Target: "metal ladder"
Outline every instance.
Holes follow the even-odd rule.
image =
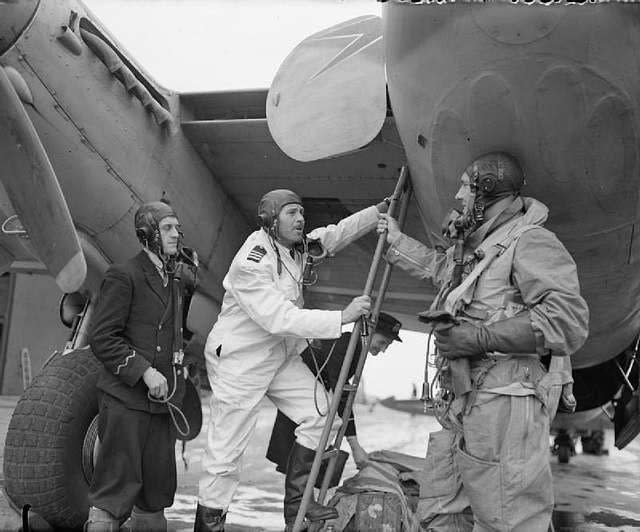
[[[328,460],[317,502],[322,504],[326,495],[333,472],[340,447],[345,434],[348,420],[350,416],[371,341],[369,327],[375,327],[383,300],[391,277],[392,266],[387,263],[377,293],[370,320],[364,317],[355,322],[328,413],[299,509],[293,527],[293,532],[299,532],[305,529],[304,521],[307,509],[313,495],[313,491],[323,460]],[[403,165],[387,213],[393,217],[399,206],[398,222],[402,228],[406,219],[409,201],[412,191],[407,168]],[[386,233],[379,236],[364,290],[363,295],[371,295],[386,241]],[[346,403],[342,415],[343,422],[329,451],[325,451],[343,391],[348,392]],[[351,385],[347,383],[348,374],[359,339],[362,338],[362,349]],[[317,523],[310,523],[309,530],[318,530]]]

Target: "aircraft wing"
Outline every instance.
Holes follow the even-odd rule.
[[[308,230],[333,223],[358,210],[376,203],[392,193],[401,167],[405,162],[404,152],[392,116],[388,113],[381,130],[374,140],[363,148],[338,157],[311,162],[298,162],[284,154],[273,139],[267,124],[265,105],[267,94],[266,90],[182,94],[180,98],[183,130],[216,179],[239,207],[250,224],[255,224],[257,200],[267,191],[274,188],[289,188],[298,192],[304,199]],[[310,308],[334,309],[342,307],[352,298],[362,293],[376,243],[376,233],[371,233],[319,266],[319,281],[306,289],[305,299]],[[415,316],[430,304],[435,293],[434,285],[410,277],[396,268],[382,309],[397,316],[406,328],[424,331]],[[406,232],[423,241],[427,240],[416,204],[412,201],[408,214]]]

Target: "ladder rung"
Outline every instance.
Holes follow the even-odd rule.
[[[345,384],[343,387],[343,392],[353,392],[357,391],[357,386],[353,384]]]

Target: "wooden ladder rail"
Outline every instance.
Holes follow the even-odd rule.
[[[339,406],[341,394],[347,380],[348,373],[360,335],[364,337],[368,336],[368,326],[365,316],[355,322],[351,336],[336,385],[327,417],[315,455],[309,477],[306,484],[302,499],[293,527],[292,532],[301,532],[306,512],[312,497],[315,483],[318,476],[333,423]],[[377,244],[363,293],[368,296],[371,294],[386,241],[386,234],[379,235]],[[392,216],[398,201],[406,187],[408,176],[407,166],[403,166],[400,173],[388,212]],[[326,474],[325,478],[329,478]]]
[[[342,415],[343,421],[334,441],[333,448],[340,449],[348,425],[347,421],[350,417],[371,343],[373,334],[369,334],[364,341],[358,362]],[[391,277],[393,265],[386,263],[380,283],[370,321],[371,332],[375,331],[379,315]],[[323,504],[336,463],[337,452],[333,452],[326,466],[324,477],[318,497],[318,503]],[[408,207],[412,192],[411,182],[408,181],[401,201],[398,221],[401,229],[403,229],[406,219]]]

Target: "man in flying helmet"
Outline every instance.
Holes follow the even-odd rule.
[[[588,334],[588,308],[580,292],[575,262],[557,237],[543,226],[549,209],[537,200],[519,195],[525,179],[519,162],[509,153],[491,152],[476,158],[463,173],[456,198],[462,205],[462,214],[449,220],[447,231],[454,243],[448,250],[432,249],[401,233],[395,220],[381,213],[378,232],[388,231],[389,250],[386,259],[420,278],[431,279],[440,290],[430,310],[420,316],[434,325],[442,394],[435,402],[446,407],[436,411],[443,430],[430,434],[425,475],[418,511],[423,528],[434,531],[509,530],[548,530],[553,508],[553,488],[549,460],[549,424],[555,413],[563,387],[572,381],[568,358],[582,346]],[[572,398],[565,392],[565,403]]]
[[[89,492],[90,511],[85,527],[88,532],[106,532],[119,530],[120,525],[130,514],[129,527],[132,531],[153,530],[163,531],[168,527],[163,510],[172,505],[176,488],[175,442],[176,432],[168,408],[181,407],[185,390],[186,373],[182,365],[182,327],[184,283],[166,266],[176,259],[180,242],[179,222],[173,207],[163,202],[150,202],[142,205],[135,214],[135,230],[143,249],[127,262],[110,266],[101,285],[90,332],[90,345],[96,357],[104,366],[98,380],[98,387],[101,391],[98,432],[101,443]]]
[[[199,498],[194,531],[223,531],[227,509],[238,486],[240,462],[254,431],[260,401],[266,396],[296,424],[296,441],[289,455],[285,483],[284,516],[287,527],[293,526],[326,420],[317,410],[314,400],[315,377],[299,356],[307,346],[306,338],[331,339],[340,337],[342,325],[353,322],[370,311],[370,297],[357,296],[342,310],[304,309],[303,291],[305,267],[310,255],[310,241],[332,254],[376,228],[379,212],[386,211],[386,202],[362,210],[333,225],[316,229],[305,236],[305,217],[301,198],[293,191],[280,189],[266,193],[257,205],[259,229],[249,236],[234,258],[223,282],[225,292],[221,311],[207,340],[205,354],[212,393],[207,450],[203,462],[204,475],[200,482]],[[338,517],[336,510],[312,501],[305,516],[312,522]],[[337,432],[339,420],[332,429]]]
[[[464,171],[461,178],[461,186],[455,197],[461,204],[462,212],[454,211],[457,216],[453,216],[449,221],[447,236],[453,238],[468,235],[481,225],[488,217],[500,209],[493,206],[499,202],[501,206],[509,203],[509,197],[518,196],[525,183],[523,171],[517,159],[505,152],[492,152],[475,159]]]
[[[175,212],[171,205],[164,201],[157,201],[143,204],[136,212],[134,220],[136,235],[144,248],[160,259],[163,263],[167,262],[169,258],[177,256],[178,248],[181,236],[179,229],[179,223]],[[163,242],[163,235],[160,227],[162,222],[169,218],[172,225],[172,229],[175,229],[175,234],[173,234]]]

